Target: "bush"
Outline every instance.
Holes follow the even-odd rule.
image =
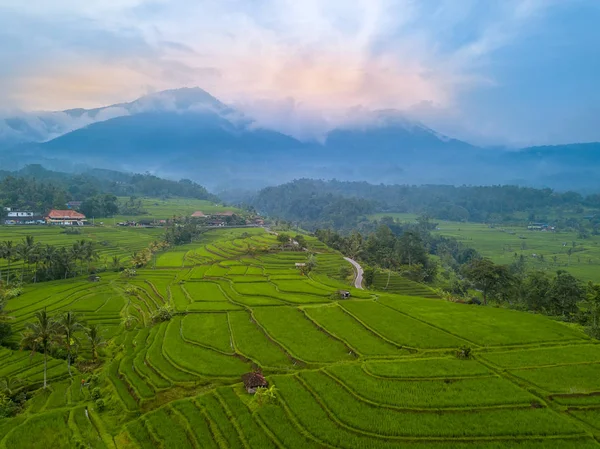
[[[121,274],[123,277],[130,278],[137,276],[137,273],[135,269],[127,268],[128,269],[124,269]]]
[[[471,357],[472,350],[473,349],[468,346],[463,346],[457,350],[456,353],[456,357],[460,359],[470,359]]]
[[[10,397],[7,396],[0,392],[0,419],[9,417],[14,416],[17,412],[18,408],[16,404],[12,401]]]
[[[100,388],[96,387],[91,390],[91,397],[93,400],[97,400],[101,399],[101,393]]]
[[[155,323],[163,322],[168,321],[172,318],[173,315],[171,307],[167,305],[158,308],[152,315],[152,321]]]
[[[102,412],[106,407],[105,401],[102,399],[98,399],[95,401],[96,409],[98,412]]]

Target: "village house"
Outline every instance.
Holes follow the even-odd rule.
[[[218,212],[211,215],[222,217],[230,217],[234,215],[234,212],[232,211],[226,211],[222,212]]]
[[[193,218],[205,218],[208,216],[201,211],[196,211],[190,216]]]
[[[6,206],[4,209],[7,213],[4,222],[4,224],[10,225],[23,224],[29,225],[34,224],[44,224],[45,222],[41,215],[31,211],[25,211],[15,210]]]
[[[246,389],[249,394],[255,394],[258,388],[268,388],[268,383],[264,377],[262,373],[255,371],[256,372],[247,373],[242,376],[242,380]]]
[[[69,226],[74,225],[83,226],[87,221],[86,216],[82,214],[72,210],[56,210],[52,209],[46,217],[46,221],[48,224],[61,225],[67,225]]]
[[[557,227],[544,223],[530,223],[527,228],[528,230],[533,231],[555,231]]]

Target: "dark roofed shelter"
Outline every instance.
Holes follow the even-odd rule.
[[[261,372],[251,372],[242,375],[242,380],[246,389],[248,393],[252,394],[256,393],[257,388],[264,388],[268,387],[268,383]]]

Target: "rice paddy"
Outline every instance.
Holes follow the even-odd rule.
[[[307,237],[320,267],[306,278],[294,266],[307,257],[304,252],[280,252],[275,237],[260,229],[223,229],[207,231],[199,242],[160,255],[155,268],[139,270],[135,278],[125,278],[116,273],[105,273],[99,283],[76,279],[27,286],[24,294],[6,305],[18,334],[42,307],[52,314],[73,310],[100,326],[109,342],[104,351],[104,364],[98,371],[98,384],[106,409],[99,409],[88,390],[78,384],[83,375],[76,366],[71,379],[64,359],[48,358],[49,389],[42,390],[43,357],[23,351],[0,349],[0,377],[20,377],[32,392],[23,412],[12,418],[0,418],[0,448],[234,448],[331,448],[492,449],[592,448],[600,446],[600,346],[577,328],[534,314],[445,302],[428,293],[427,287],[391,281],[384,291],[361,291],[332,278],[345,263],[340,255]],[[259,400],[248,394],[241,383],[241,375],[259,369],[275,389],[272,398]],[[169,306],[172,318],[156,323],[155,312]],[[471,357],[463,360],[454,355],[459,347],[471,347]],[[351,291],[351,299],[339,299],[332,293],[341,288]],[[269,252],[248,250],[260,246],[273,247]],[[132,316],[136,319],[126,328],[125,321]]]

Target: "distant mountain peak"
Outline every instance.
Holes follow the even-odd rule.
[[[191,111],[193,112],[194,108],[207,107],[215,109],[215,111],[222,111],[229,108],[216,98],[206,91],[198,87],[189,88],[185,87],[184,88],[172,89],[150,93],[124,106],[131,106],[127,109],[132,109],[137,112],[136,109],[142,108],[144,112],[149,112],[148,109],[155,108],[162,110]]]

